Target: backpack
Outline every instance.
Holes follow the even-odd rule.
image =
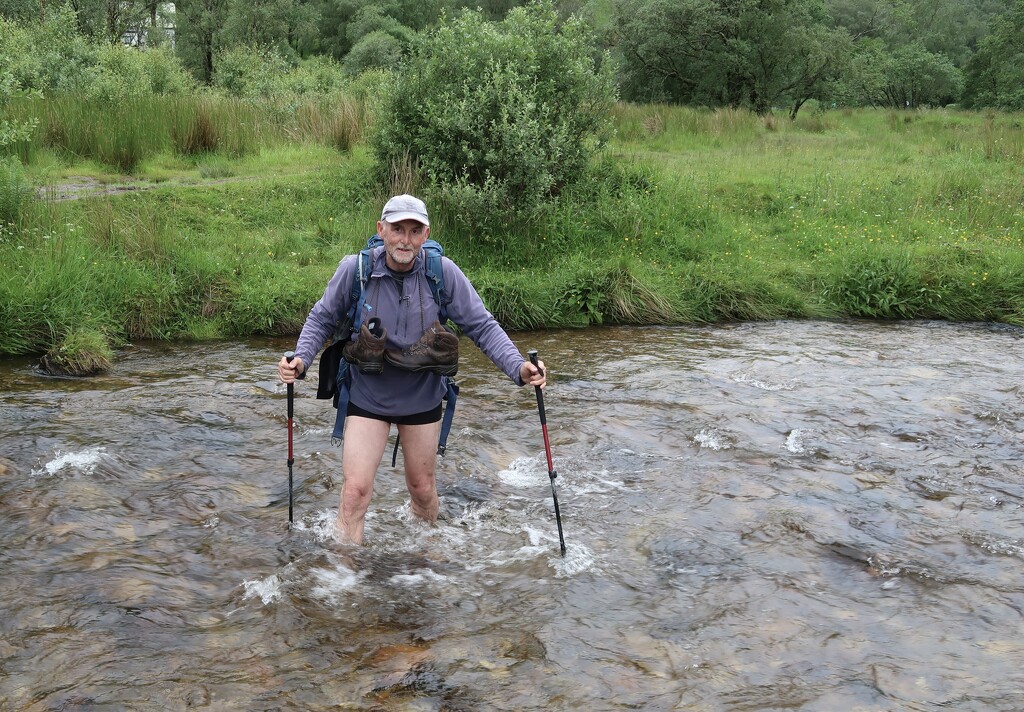
[[[340,321],[335,331],[332,343],[321,355],[317,399],[333,398],[333,406],[338,410],[331,443],[336,444],[342,440],[349,397],[349,364],[342,356],[343,345],[360,329],[365,302],[365,286],[369,278],[372,267],[372,250],[384,244],[382,238],[376,234],[367,240],[366,247],[359,252],[350,297],[351,305],[344,320]],[[425,260],[424,269],[432,295],[439,308],[439,321],[443,324],[448,322],[447,307],[452,298],[445,289],[442,265],[443,247],[437,242],[429,238],[423,245]],[[442,420],[437,455],[445,455],[447,438],[451,428],[459,387],[450,376],[443,376],[446,392],[442,399],[448,402]],[[397,436],[391,465],[396,463],[398,442]]]

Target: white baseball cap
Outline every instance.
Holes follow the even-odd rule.
[[[411,195],[404,194],[392,197],[385,205],[382,212],[381,220],[389,223],[393,223],[411,219],[421,223],[429,227],[430,224],[426,207],[423,201]]]

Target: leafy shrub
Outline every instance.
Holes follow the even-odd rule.
[[[11,98],[26,94],[18,86],[12,74],[8,73],[0,73],[0,110],[7,114],[5,117],[0,118],[0,155],[18,152],[18,147],[23,147],[31,141],[39,122],[36,117],[21,119],[7,112]]]
[[[342,66],[332,58],[323,56],[314,56],[307,59],[301,60],[291,73],[291,78],[288,85],[291,90],[300,95],[327,95],[337,92],[347,86]]]
[[[595,62],[592,38],[584,23],[574,18],[560,24],[551,0],[543,0],[511,10],[503,22],[487,22],[480,11],[466,12],[438,27],[417,46],[411,59],[399,72],[395,88],[385,90],[371,143],[383,178],[399,163],[414,165],[432,184],[433,197],[449,214],[470,224],[485,222],[499,223],[534,215],[566,187],[579,179],[595,151],[606,141],[610,131],[609,113],[616,94],[610,62]]]
[[[164,46],[159,46],[140,51],[134,50],[140,58],[141,67],[148,85],[149,92],[158,95],[183,95],[195,89],[195,81],[178,58],[171,49]]]
[[[346,27],[346,37],[354,48],[365,36],[375,32],[382,32],[393,37],[403,45],[407,46],[411,44],[415,34],[413,30],[387,14],[379,7],[372,5],[366,5],[358,10]]]

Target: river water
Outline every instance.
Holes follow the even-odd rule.
[[[27,359],[0,363],[0,710],[214,709],[219,710],[1021,710],[1024,700],[1024,331],[987,324],[776,322],[693,328],[612,328],[514,334],[521,349],[537,348],[553,374],[545,399],[567,554],[561,558],[535,393],[512,385],[464,339],[459,405],[447,455],[438,467],[444,520],[432,529],[410,518],[403,478],[384,455],[362,549],[341,548],[330,537],[340,489],[339,451],[330,444],[333,411],[308,380],[297,387],[294,424],[295,527],[288,529],[286,390],[276,380],[275,362],[291,340],[192,345],[142,344],[125,350],[112,374],[82,381],[42,377]]]

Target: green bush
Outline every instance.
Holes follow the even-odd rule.
[[[473,225],[485,221],[499,225],[513,219],[532,217],[584,173],[589,160],[610,135],[610,110],[615,98],[613,73],[609,62],[595,62],[593,39],[584,23],[575,18],[561,23],[550,0],[542,0],[511,10],[503,22],[487,22],[480,11],[466,12],[444,23],[420,42],[409,61],[397,75],[396,88],[386,89],[371,141],[382,177],[394,174],[406,165],[431,182],[431,199],[449,215]]]

